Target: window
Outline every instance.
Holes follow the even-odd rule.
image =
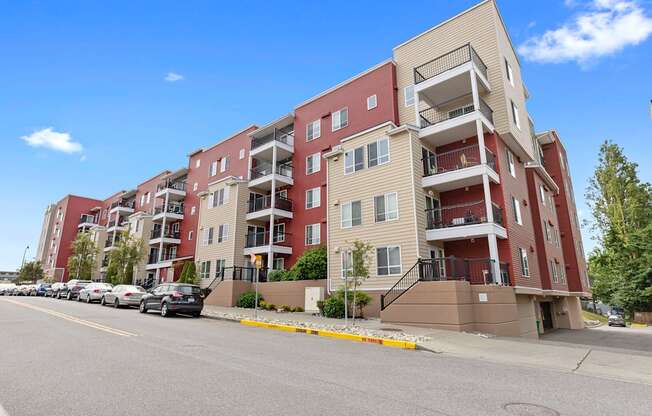
[[[209,170],[209,176],[214,176],[217,174],[218,162],[216,161],[212,161]]]
[[[228,224],[220,224],[218,228],[218,233],[217,242],[220,243],[225,241],[228,240],[229,226]]]
[[[219,206],[221,206],[228,203],[229,195],[229,188],[225,187],[215,191],[209,194],[208,205],[209,208],[213,208]]]
[[[353,266],[352,251],[350,250],[343,250],[341,253],[341,278],[347,277],[352,275],[353,270]]]
[[[197,191],[198,187],[198,183],[196,181],[193,185],[193,191]]]
[[[145,202],[145,196],[146,195],[142,194],[140,200],[140,205],[141,207],[145,204],[144,200]]]
[[[222,173],[228,170],[229,168],[230,163],[230,159],[229,156],[224,156],[220,161],[220,172]]]
[[[188,234],[188,240],[191,241],[193,240],[193,231],[189,231]]]
[[[135,232],[138,232],[140,227],[140,220],[136,220],[135,223]]]
[[[542,205],[546,206],[546,195],[545,190],[543,186],[544,185],[539,185],[540,194]]]
[[[405,107],[409,107],[415,104],[415,100],[414,85],[409,85],[404,88],[404,101]]]
[[[519,118],[518,109],[517,105],[512,101],[511,100],[511,105],[513,120],[514,123],[517,128],[520,129],[520,122]]]
[[[275,243],[284,242],[285,240],[286,235],[285,230],[285,223],[281,223],[277,224],[274,224],[273,229],[273,242]]]
[[[178,233],[180,230],[180,222],[176,222],[172,224],[172,232],[174,233]]]
[[[305,245],[315,245],[320,244],[320,224],[313,224],[305,226]]]
[[[196,211],[196,207],[194,206],[192,206],[191,209],[191,215],[195,215]]]
[[[345,174],[349,174],[364,169],[364,147],[360,147],[355,149],[345,152],[345,163],[344,161],[345,169]]]
[[[559,276],[561,283],[566,283],[565,266],[563,263],[559,265]]]
[[[224,259],[218,259],[217,258],[216,263],[215,277],[224,277],[224,270],[226,266],[226,260]]]
[[[520,201],[518,200],[513,196],[512,197],[512,205],[514,213],[514,217],[517,224],[522,225],[522,219],[520,205]]]
[[[273,270],[283,270],[285,269],[284,264],[284,258],[280,257],[277,257],[273,259]]]
[[[513,72],[511,66],[508,61],[506,57],[504,61],[505,62],[505,66],[507,78],[511,85],[514,86]]]
[[[348,107],[332,113],[332,131],[336,131],[340,129],[348,126]]]
[[[210,261],[202,261],[200,264],[200,275],[201,279],[206,279],[210,278]]]
[[[239,159],[241,160],[245,158],[245,150],[243,147],[241,150],[240,148],[239,155]]]
[[[374,95],[367,97],[367,110],[369,110],[373,109],[377,107],[377,97],[374,93]]]
[[[149,204],[151,200],[151,196],[150,192],[147,192],[146,195],[146,204]]]
[[[211,245],[213,242],[213,227],[211,227],[203,229],[203,237],[202,242],[204,246]]]
[[[529,264],[526,250],[519,247],[519,255],[522,274],[522,276],[526,277],[530,277]]]
[[[382,222],[394,220],[398,218],[398,214],[397,193],[394,192],[374,197],[374,208],[375,222]]]
[[[201,160],[199,159],[197,159],[195,163],[195,167],[198,168],[199,168],[201,164]]]
[[[516,177],[515,166],[515,162],[513,153],[508,149],[506,151],[508,163],[508,168],[509,172],[514,178]]]
[[[321,156],[319,152],[314,154],[310,155],[306,158],[306,174],[309,175],[313,173],[321,171],[320,170],[320,160]]]
[[[341,228],[352,228],[350,227],[361,225],[362,221],[361,206],[361,201],[351,201],[341,205]]]
[[[306,140],[309,141],[316,139],[320,137],[321,124],[321,120],[319,119],[307,124],[306,129]]]
[[[551,241],[550,228],[549,230],[548,223],[544,220],[543,222],[546,239],[546,241]]]
[[[306,209],[310,209],[312,208],[319,207],[320,205],[320,191],[321,191],[320,187],[316,187],[318,188],[313,188],[306,191]]]
[[[389,142],[388,138],[383,138],[378,140],[367,145],[368,163],[368,167],[372,167],[377,165],[381,165],[390,162],[389,147]]]
[[[401,274],[401,261],[400,246],[390,246],[388,247],[381,247],[377,248],[377,276],[383,276]]]
[[[552,281],[555,283],[559,282],[558,281],[557,268],[555,262],[552,260],[550,260],[550,268],[552,276]]]

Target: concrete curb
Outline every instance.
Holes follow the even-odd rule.
[[[238,320],[240,319],[211,316],[209,315],[202,315],[202,317],[218,320],[238,323],[247,326],[264,328],[287,332],[302,333],[319,336],[352,341],[386,346],[396,348],[415,350],[417,349],[417,342],[405,341],[384,338],[372,337],[332,331],[314,329],[289,325],[271,323],[246,319]]]

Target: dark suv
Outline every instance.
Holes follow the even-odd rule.
[[[142,314],[150,310],[160,311],[161,316],[166,317],[173,315],[176,313],[189,314],[195,317],[199,317],[203,308],[203,300],[199,286],[179,283],[165,283],[158,286],[143,296],[140,301],[139,310]]]
[[[68,300],[72,300],[77,299],[79,295],[79,291],[84,287],[93,282],[85,280],[72,279],[59,289],[57,293],[57,298],[59,299],[64,298]]]

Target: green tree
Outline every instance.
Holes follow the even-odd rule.
[[[298,258],[295,264],[292,268],[292,280],[308,280],[325,279],[327,274],[327,251],[325,247],[321,246],[319,247],[307,250]]]
[[[72,244],[72,254],[68,259],[67,265],[71,278],[77,278],[87,280],[91,278],[92,271],[95,267],[99,250],[95,243],[88,232],[79,232]]]
[[[44,272],[42,268],[41,263],[37,261],[29,261],[24,264],[19,271],[18,281],[26,281],[35,282],[44,278]]]
[[[648,183],[641,182],[637,174],[638,165],[628,160],[621,147],[606,141],[601,147],[597,166],[587,189],[586,198],[591,208],[593,219],[591,227],[599,246],[589,256],[589,272],[593,281],[592,289],[594,297],[609,304],[622,307],[630,315],[637,310],[652,310],[652,189]]]
[[[116,244],[114,249],[109,252],[109,264],[107,270],[107,278],[114,285],[131,283],[133,279],[134,268],[145,258],[146,254],[145,241],[132,235],[128,231],[124,231]]]
[[[195,262],[191,261],[185,261],[183,267],[181,274],[178,280],[179,283],[185,283],[198,285],[200,282],[199,276],[197,275]]]

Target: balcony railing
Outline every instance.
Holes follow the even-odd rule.
[[[176,239],[180,239],[180,232],[176,232],[170,231],[164,233],[163,234],[161,229],[153,229],[150,234],[150,239],[155,239],[163,237],[163,238]]]
[[[488,222],[486,211],[485,200],[480,201],[426,210],[427,222],[427,229],[437,229],[468,225],[484,223]],[[498,206],[492,203],[493,211],[494,223],[503,225],[502,209]]]
[[[257,179],[268,175],[272,174],[272,164],[261,164],[251,169],[251,180]],[[292,168],[291,164],[287,163],[277,164],[276,173],[279,175],[287,177],[292,179]]]
[[[488,78],[487,69],[486,65],[469,43],[463,46],[438,57],[415,68],[414,69],[414,83],[417,84],[431,78],[469,62],[473,61],[485,78]]]
[[[265,246],[269,245],[269,232],[257,232],[253,233],[247,233],[245,237],[245,247],[249,248]],[[273,245],[289,246],[291,244],[290,240],[291,234],[286,232],[277,232],[274,236]]]
[[[251,213],[264,210],[271,208],[271,197],[272,196],[268,195],[261,198],[250,199],[248,202],[248,213]],[[292,200],[278,196],[276,196],[275,203],[275,208],[291,212],[292,210]]]
[[[157,185],[157,192],[159,192],[166,189],[172,189],[180,191],[185,191],[186,189],[186,182],[180,181],[166,181]]]
[[[183,215],[184,208],[183,204],[168,204],[166,209],[166,207],[162,205],[154,207],[154,211],[153,212],[155,216],[164,212],[176,214]]]
[[[111,204],[110,209],[113,209],[117,207],[121,207],[125,208],[134,209],[135,207],[135,201],[131,200],[131,201],[118,200],[120,201],[116,201]]]
[[[430,154],[424,161],[424,176],[429,176],[444,173],[478,165],[480,164],[480,149],[478,145],[473,145],[437,154]],[[492,169],[496,170],[495,163],[495,156],[489,149],[485,148],[485,151],[487,163]]]
[[[419,112],[420,120],[420,127],[425,128],[431,126],[459,117],[469,114],[476,110],[475,105],[471,102],[466,103],[468,104],[463,105],[459,108],[449,111],[441,111],[434,108],[430,107]],[[479,102],[479,110],[493,125],[493,110],[480,97]]]
[[[161,262],[173,260],[177,258],[177,257],[176,253],[172,252],[167,252],[165,253],[164,253],[160,260]],[[148,255],[148,264],[155,264],[159,262],[158,256],[158,253]]]
[[[118,219],[109,221],[107,225],[108,227],[109,228],[121,226],[126,220],[125,218],[121,217]]]
[[[83,223],[90,224],[95,224],[97,223],[95,217],[95,216],[90,215],[86,214],[82,214],[80,217],[79,225],[80,224],[85,224]]]
[[[294,141],[293,131],[282,129],[274,129],[274,132],[266,136],[258,138],[253,138],[251,144],[251,148],[252,150],[265,144],[270,142],[275,141],[286,144],[293,147]]]

